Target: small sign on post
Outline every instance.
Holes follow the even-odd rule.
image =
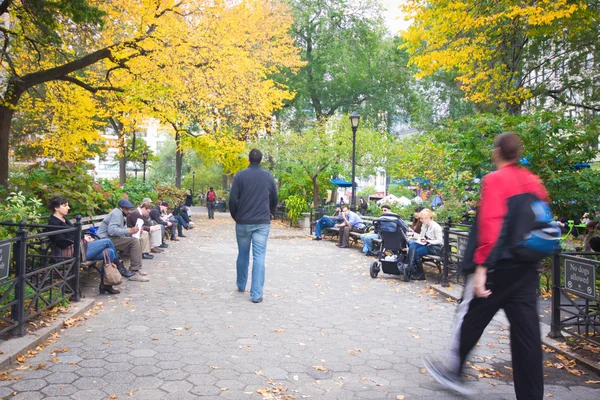
[[[565,275],[565,288],[574,293],[583,297],[594,299],[596,298],[596,291],[595,264],[591,262],[586,262],[582,260],[565,259],[564,269]]]
[[[10,268],[11,247],[11,243],[7,243],[0,246],[0,280],[6,279],[8,277]]]

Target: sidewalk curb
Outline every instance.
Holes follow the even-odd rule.
[[[595,362],[592,360],[579,355],[565,348],[564,343],[548,337],[550,330],[550,326],[544,323],[540,323],[540,326],[542,334],[542,344],[552,349],[558,353],[562,354],[574,359],[579,363],[584,365],[597,374],[600,375],[600,362]],[[452,299],[458,301],[462,293],[462,290],[455,289],[454,287],[449,288],[443,287],[440,285],[430,285],[434,290],[444,296]],[[493,319],[497,320],[503,320],[496,315]],[[565,337],[569,337],[566,334]]]
[[[79,302],[71,304],[67,312],[54,320],[51,325],[40,329],[34,332],[27,334],[22,337],[14,337],[0,344],[0,349],[5,353],[0,356],[0,370],[4,370],[10,367],[16,360],[17,354],[23,354],[47,340],[50,336],[63,328],[63,322],[68,319],[78,317],[92,308],[96,303],[96,298],[82,298]]]

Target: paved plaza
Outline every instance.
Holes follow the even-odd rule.
[[[330,241],[314,242],[297,229],[290,229],[278,223],[273,224],[268,245],[266,283],[263,303],[252,304],[248,293],[238,293],[235,284],[236,247],[233,222],[228,214],[216,213],[216,219],[209,221],[203,213],[195,216],[197,228],[185,233],[188,237],[171,245],[166,251],[143,265],[152,280],[148,283],[124,282],[118,296],[98,296],[100,312],[74,327],[64,330],[52,344],[11,372],[10,376],[21,379],[0,381],[0,398],[31,399],[192,399],[200,397],[226,399],[453,399],[462,397],[444,390],[423,370],[421,358],[425,355],[443,354],[449,339],[452,318],[456,304],[437,294],[423,282],[405,283],[395,277],[381,276],[375,280],[369,277],[368,266],[373,259],[366,258],[356,249],[339,249]],[[468,384],[478,391],[477,399],[514,399],[507,327],[496,321],[489,326],[465,372]],[[546,397],[560,399],[600,399],[600,384],[585,384],[600,377],[580,366],[575,367],[588,375],[577,376],[555,366],[561,361],[551,353],[546,353]]]

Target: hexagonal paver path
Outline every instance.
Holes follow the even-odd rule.
[[[437,295],[423,283],[404,283],[393,277],[381,276],[374,281],[368,274],[369,259],[361,255],[357,249],[339,249],[329,241],[314,242],[298,231],[274,222],[268,246],[267,269],[264,302],[251,304],[248,293],[238,293],[235,286],[236,245],[233,222],[227,214],[216,213],[216,220],[207,220],[205,210],[194,208],[197,227],[152,260],[143,264],[151,279],[149,283],[124,282],[119,296],[97,297],[103,303],[101,312],[75,327],[63,331],[53,343],[8,376],[19,380],[0,380],[0,398],[14,395],[15,399],[68,398],[89,400],[111,398],[168,399],[220,398],[227,399],[452,399],[461,397],[444,390],[424,373],[421,360],[424,355],[442,355],[447,346],[455,304]],[[487,329],[466,370],[466,381],[479,393],[474,397],[482,399],[514,399],[507,328],[494,321]],[[579,377],[553,367],[546,367],[546,396],[561,399],[600,399],[600,385],[584,383],[600,378],[580,367],[587,375]],[[477,377],[484,367],[493,378]],[[558,362],[552,354],[546,354],[547,361]]]

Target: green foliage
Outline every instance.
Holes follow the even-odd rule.
[[[30,223],[38,223],[44,208],[42,202],[38,199],[34,197],[26,197],[21,191],[17,193],[11,192],[5,200],[0,203],[0,221],[7,221],[15,223],[25,220]],[[13,237],[17,229],[13,227],[8,227],[0,225],[0,241],[9,237]]]
[[[31,166],[28,170],[28,174],[11,177],[10,185],[18,190],[23,190],[28,194],[42,200],[44,203],[54,196],[59,195],[68,199],[72,214],[77,215],[89,216],[104,212],[106,208],[104,195],[99,184],[95,183],[92,176],[87,173],[87,165],[55,161]]]
[[[365,197],[366,198],[371,195],[377,193],[377,191],[374,187],[370,186],[366,186],[357,192],[357,196]]]
[[[407,116],[413,105],[417,103],[412,69],[408,67],[408,54],[398,46],[400,39],[389,35],[382,20],[383,12],[380,2],[373,0],[354,2],[334,0],[289,0],[295,22],[292,31],[306,65],[297,73],[288,73],[279,78],[297,94],[289,106],[283,109],[278,119],[289,120],[292,130],[305,130],[316,119],[327,119],[339,113],[348,113],[360,106],[363,119],[370,120],[378,130],[389,132],[397,119]]]
[[[600,186],[600,171],[593,169],[573,169],[574,165],[594,160],[598,152],[598,119],[581,121],[559,114],[543,112],[522,116],[498,115],[483,114],[473,116],[457,121],[450,121],[445,127],[433,133],[438,143],[444,143],[447,152],[443,162],[449,164],[455,172],[469,172],[469,177],[482,176],[493,169],[490,155],[494,139],[498,134],[507,131],[514,131],[524,140],[524,157],[530,162],[525,166],[541,177],[549,192],[553,211],[557,216],[570,217],[580,216],[585,211],[600,208],[600,199],[596,196],[589,196],[589,190]]]
[[[393,196],[401,197],[403,196],[409,199],[411,199],[415,197],[415,192],[414,190],[402,185],[390,185],[388,189],[388,194],[395,195]]]
[[[282,198],[292,195],[298,195],[308,199],[312,197],[312,203],[316,205],[320,204],[320,199],[324,197],[324,190],[332,187],[328,180],[339,175],[351,176],[352,134],[347,116],[338,116],[318,122],[311,128],[301,132],[277,132],[260,142],[260,147],[264,150],[266,166],[271,168],[277,178],[284,192]],[[367,124],[361,126],[357,134],[356,155],[357,176],[367,176],[375,173],[378,167],[384,165],[392,150],[393,138],[376,131]]]
[[[302,214],[304,212],[308,212],[310,209],[309,205],[303,197],[293,195],[289,197],[284,201],[289,218],[292,224],[295,224]]]
[[[123,192],[127,194],[129,200],[135,205],[141,204],[143,198],[150,198],[155,201],[156,193],[152,186],[148,181],[144,183],[142,179],[128,179],[126,183],[123,187]]]

